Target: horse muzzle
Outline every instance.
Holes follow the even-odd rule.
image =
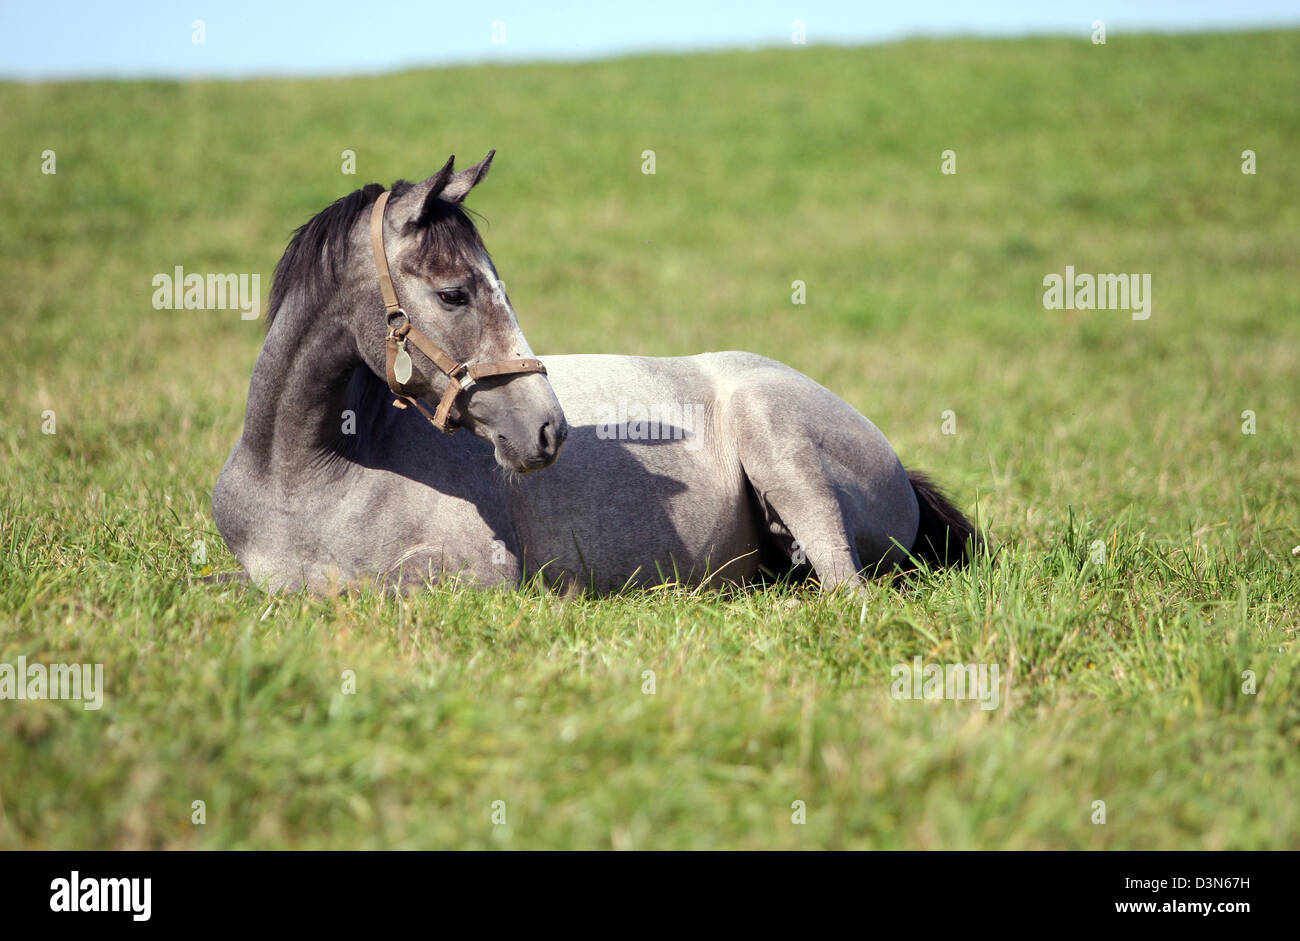
[[[555,462],[568,435],[569,427],[563,411],[545,375],[523,375],[477,384],[464,399],[460,414],[460,422],[474,434],[494,444],[496,462],[506,470],[522,474],[544,469]]]
[[[541,421],[507,423],[507,428],[495,423],[491,429],[491,439],[495,447],[495,458],[502,467],[521,474],[543,469],[554,463],[558,456],[568,433],[568,426],[562,412],[556,409],[554,414]]]

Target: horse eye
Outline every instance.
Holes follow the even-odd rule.
[[[465,306],[468,302],[468,297],[465,291],[458,289],[443,291],[438,292],[438,296],[443,302],[453,306]]]

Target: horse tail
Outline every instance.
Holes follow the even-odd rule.
[[[908,470],[907,475],[918,501],[919,519],[917,534],[910,552],[914,560],[936,567],[959,567],[965,564],[973,554],[984,547],[984,539],[977,529],[947,497],[938,486],[923,473]]]

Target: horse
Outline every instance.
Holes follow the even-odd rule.
[[[216,482],[212,503],[218,529],[249,580],[269,591],[335,592],[368,583],[408,591],[446,579],[480,587],[520,585],[537,576],[556,589],[605,593],[664,584],[748,585],[801,572],[827,590],[864,586],[875,575],[964,564],[981,538],[975,528],[926,476],[906,471],[883,433],[844,400],[786,364],[753,353],[732,351],[668,358],[615,355],[534,355],[477,229],[462,203],[491,168],[494,150],[483,161],[457,172],[454,158],[420,183],[369,184],[337,200],[295,231],[274,273],[263,343],[251,376],[243,429]]]

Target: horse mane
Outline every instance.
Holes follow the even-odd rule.
[[[291,291],[296,288],[305,292],[305,302],[313,309],[320,309],[340,283],[340,274],[348,258],[351,232],[358,216],[368,211],[385,188],[379,183],[369,183],[327,206],[294,232],[274,272],[266,320],[268,332]],[[449,260],[487,253],[477,230],[466,209],[457,204],[436,199],[431,213],[425,215],[425,225],[421,233],[421,252],[431,264],[446,264]],[[399,198],[416,185],[399,179],[391,187],[393,199]]]

